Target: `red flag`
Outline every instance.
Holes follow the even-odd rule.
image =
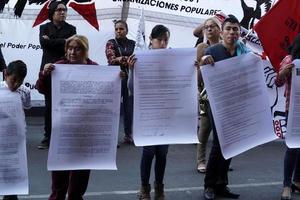
[[[48,19],[48,7],[51,1],[49,0],[43,7],[39,13],[32,27],[34,27],[42,23]]]
[[[76,11],[85,19],[94,27],[98,30],[99,30],[99,25],[97,20],[97,16],[95,6],[95,2],[88,4],[79,4],[75,2],[72,2],[68,5],[71,7]]]
[[[294,39],[299,32],[300,14],[300,0],[279,0],[260,20],[253,28],[257,33],[262,44],[264,50],[268,56],[272,64],[276,71],[280,70],[279,69],[279,65],[282,60],[288,53],[287,48],[293,43]]]

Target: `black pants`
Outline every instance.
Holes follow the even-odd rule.
[[[155,166],[155,182],[158,184],[163,184],[163,182],[165,171],[166,165],[166,161],[168,150],[169,145],[156,145],[154,146],[144,146],[143,149],[142,157],[140,167],[142,185],[145,186],[149,184],[149,182],[151,170],[152,163],[154,156],[156,157]]]
[[[45,106],[44,123],[44,132],[45,130],[44,136],[50,139],[51,135],[51,128],[52,124],[51,120],[52,118],[51,113],[52,113],[51,109],[52,111],[51,104],[51,95],[44,95],[45,99]]]
[[[3,200],[18,200],[18,199],[17,195],[5,195],[4,197],[3,195]]]
[[[209,187],[215,189],[226,187],[228,184],[228,172],[231,160],[231,159],[226,160],[223,156],[221,152],[221,150],[218,138],[216,129],[211,111],[211,109],[209,105],[208,112],[213,131],[213,142],[208,162],[206,168],[206,172],[204,180],[204,186],[205,188]]]
[[[129,97],[127,83],[128,78],[123,78],[122,81],[121,94],[123,99],[122,108],[123,106],[124,122],[124,129],[125,135],[130,136],[132,135],[132,131],[133,111],[133,97],[131,94]]]

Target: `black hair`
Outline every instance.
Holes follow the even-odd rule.
[[[26,64],[23,61],[19,60],[15,60],[17,61],[13,61],[9,63],[6,69],[6,74],[9,75],[14,75],[18,77],[19,78],[24,79],[26,77],[27,73],[27,68]]]
[[[222,24],[222,28],[221,26],[222,30],[223,30],[226,23],[229,23],[238,24],[239,27],[241,27],[239,20],[233,15],[231,14],[229,14],[227,18],[226,17]]]
[[[61,4],[65,5],[65,6],[67,10],[66,4],[62,1],[58,1],[52,0],[49,5],[48,10],[48,18],[51,22],[53,20],[53,16],[59,4]]]
[[[168,32],[170,36],[170,32],[168,28],[163,25],[156,25],[152,30],[150,36],[152,39],[158,38],[162,36],[166,33]]]
[[[293,43],[292,46],[290,54],[292,55],[292,59],[294,60],[295,59],[299,59],[300,57],[300,32],[295,38]]]
[[[116,26],[116,24],[120,23],[124,25],[127,31],[128,31],[128,24],[123,20],[117,20],[115,21],[114,22],[114,26]]]
[[[163,36],[165,33],[169,33],[170,36],[170,32],[169,29],[165,26],[160,24],[155,26],[154,26],[151,32],[150,37],[153,39],[155,39]],[[149,48],[152,45],[150,41]]]

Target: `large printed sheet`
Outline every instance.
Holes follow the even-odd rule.
[[[288,120],[287,126],[286,143],[289,148],[299,148],[300,146],[300,86],[299,88],[300,82],[300,61],[299,59],[294,61],[295,67],[292,72],[292,80],[290,102]]]
[[[88,169],[116,169],[116,153],[119,122],[121,79],[119,75],[120,71],[118,66],[105,67],[86,65],[57,65],[52,75],[52,133],[48,161],[48,170],[65,170]]]
[[[136,56],[137,60],[134,71],[134,109],[133,134],[135,145],[140,146],[167,144],[190,143],[197,143],[197,92],[196,69],[194,65],[194,61],[196,57],[195,49],[165,49],[163,50],[153,50],[136,52]]]
[[[201,71],[207,91],[213,115],[223,156],[227,159],[237,155],[256,146],[273,140],[277,138],[273,130],[272,118],[265,81],[261,58],[249,52],[248,54],[228,59],[215,63],[215,66],[202,66]]]
[[[20,96],[18,93],[14,93],[5,88],[1,88],[0,91],[0,195],[21,194],[28,194],[28,169],[27,165],[26,142],[26,134],[25,136],[26,128],[25,117]]]

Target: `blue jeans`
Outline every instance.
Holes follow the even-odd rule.
[[[284,179],[283,183],[284,187],[291,187],[292,181],[292,177],[294,182],[300,182],[300,148],[289,148],[287,147],[284,160]],[[286,120],[288,123],[288,112],[286,112]]]
[[[291,187],[292,179],[293,177],[293,181],[296,182],[300,182],[300,148],[287,148],[285,155],[284,162],[284,179],[283,183],[284,187]]]
[[[144,186],[149,184],[150,175],[153,157],[156,156],[155,169],[155,182],[158,184],[162,184],[163,182],[164,175],[166,166],[166,158],[168,150],[169,145],[157,145],[155,146],[144,146],[143,149],[142,157],[140,167],[141,178],[142,184]]]

